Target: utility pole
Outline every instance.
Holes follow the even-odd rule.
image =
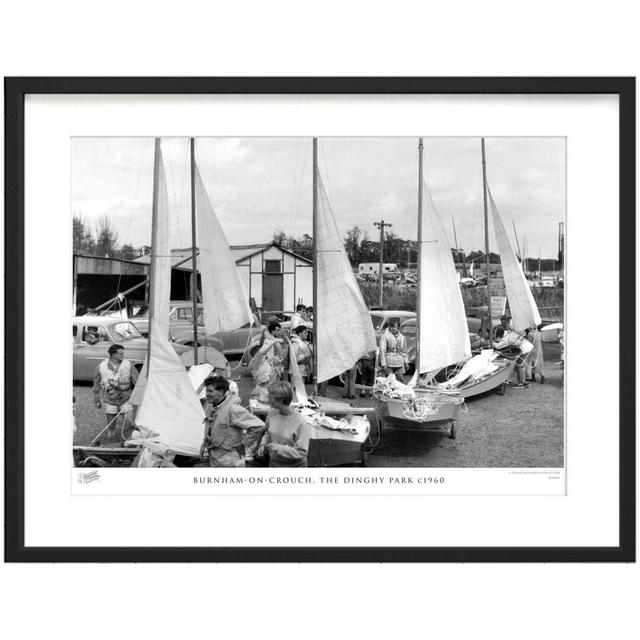
[[[559,227],[558,250],[558,256],[559,266],[561,270],[564,265],[564,222],[559,222]]]
[[[391,223],[385,223],[383,219],[379,222],[374,222],[374,226],[380,229],[380,239],[379,262],[379,306],[381,310],[383,306],[383,267],[384,245],[384,228],[393,226]]]

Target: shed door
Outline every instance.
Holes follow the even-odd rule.
[[[263,274],[263,296],[262,307],[264,311],[270,312],[283,311],[283,274]]]

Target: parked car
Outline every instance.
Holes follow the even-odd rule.
[[[93,381],[98,363],[108,356],[108,349],[111,344],[121,344],[125,351],[125,356],[140,372],[148,351],[148,340],[142,336],[133,323],[127,320],[106,316],[84,315],[72,319],[73,375],[74,381]],[[206,354],[207,361],[214,365],[215,370],[222,372],[229,372],[229,363],[219,349],[209,348]],[[173,348],[187,367],[190,363],[189,359],[192,349],[184,344],[172,343]]]
[[[203,304],[197,304],[198,314],[197,320],[198,330],[198,346],[207,345],[219,350],[226,356],[242,356],[246,349],[256,336],[260,336],[263,327],[258,318],[254,313],[251,322],[237,329],[209,335],[205,335]],[[169,318],[170,324],[170,340],[175,343],[193,347],[193,306],[191,301],[171,301]],[[132,317],[131,322],[136,325],[143,335],[148,334],[148,313]]]
[[[85,315],[73,318],[72,322],[73,350],[73,379],[80,381],[93,381],[98,364],[107,357],[109,346],[114,343],[121,344],[125,351],[125,356],[139,371],[147,354],[148,342],[130,321],[111,317]],[[180,345],[173,345],[177,355],[181,355],[188,349]]]
[[[180,332],[180,338],[188,339],[187,332],[191,330],[191,347],[193,343],[193,306],[191,301],[170,301],[169,321],[170,331],[169,340],[176,341],[176,332]],[[149,319],[148,308],[145,307],[144,310],[129,318],[144,337],[148,337]],[[198,315],[198,326],[204,328],[202,317],[203,304],[197,304]],[[181,344],[187,344],[186,342],[180,341]]]

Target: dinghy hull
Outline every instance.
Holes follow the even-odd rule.
[[[462,398],[468,398],[494,391],[500,393],[504,393],[504,387],[511,376],[515,366],[515,363],[511,361],[505,361],[498,370],[494,372],[485,378],[480,379],[464,385],[458,389]]]
[[[376,398],[375,401],[378,417],[384,424],[384,428],[392,430],[427,431],[441,432],[454,439],[455,435],[454,423],[458,418],[465,400],[461,396],[436,393],[432,391],[416,389],[416,395],[418,402],[422,399],[434,401],[434,408],[424,415],[411,404],[401,399],[388,399]]]

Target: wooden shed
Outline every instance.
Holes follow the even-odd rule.
[[[265,314],[291,312],[301,303],[311,307],[313,303],[313,262],[272,242],[272,243],[235,246],[230,247],[237,266],[241,281],[249,299],[255,304],[255,308]],[[171,298],[175,300],[190,298],[190,278],[185,275],[192,271],[191,257],[191,249],[172,249],[173,262],[172,287]],[[136,262],[148,263],[150,256],[141,256]]]

